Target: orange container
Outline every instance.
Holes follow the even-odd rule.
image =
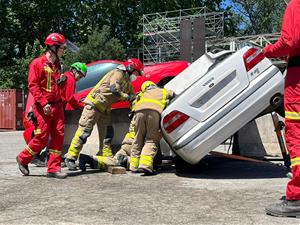
[[[24,129],[22,120],[23,114],[25,107],[26,96],[24,91],[22,90],[10,89],[0,89],[0,129],[16,130],[20,130]]]

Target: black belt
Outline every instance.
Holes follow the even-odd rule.
[[[300,56],[292,56],[294,57],[290,57],[288,60],[288,64],[287,67],[300,67]]]

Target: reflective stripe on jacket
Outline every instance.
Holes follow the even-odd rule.
[[[60,77],[60,73],[58,69],[60,66],[58,60],[53,64],[48,61],[46,55],[42,55],[32,61],[29,67],[28,80],[28,88],[31,94],[33,95],[34,101],[44,107],[48,103],[55,102],[59,102],[61,99],[60,89],[56,82],[56,80]]]
[[[143,93],[141,97],[137,99],[137,101],[135,105],[135,112],[145,109],[151,109],[156,111],[160,113],[163,111],[167,104],[169,100],[173,97],[174,93],[173,91],[162,88],[157,87],[153,89],[146,89]]]
[[[106,74],[89,93],[84,101],[87,104],[92,104],[101,112],[103,112],[111,108],[111,105],[121,100],[125,100],[128,96],[129,94],[133,94],[133,90],[130,82],[128,78],[125,78],[124,73],[123,71],[116,69],[114,69]],[[117,95],[111,91],[111,86],[114,86],[116,91],[118,93]]]

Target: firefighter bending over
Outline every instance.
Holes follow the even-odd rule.
[[[156,84],[150,81],[147,81],[142,84],[142,91],[143,93],[141,97],[137,99],[135,106],[135,136],[131,150],[130,165],[129,169],[133,172],[141,172],[146,175],[150,175],[154,174],[153,165],[153,161],[156,154],[157,154],[159,142],[161,138],[160,128],[160,124],[161,114],[164,109],[169,101],[174,95],[173,91],[163,88],[159,88]]]
[[[142,75],[143,71],[143,65],[138,59],[132,58],[127,61],[122,65],[106,74],[90,92],[84,100],[85,106],[79,121],[79,126],[77,130],[66,155],[65,162],[69,170],[76,170],[77,168],[75,163],[83,146],[86,142],[91,133],[96,122],[101,120],[110,110],[112,104],[117,102],[121,100],[126,101],[133,101],[135,97],[130,81],[134,81],[137,75]]]

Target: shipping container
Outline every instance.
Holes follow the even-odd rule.
[[[0,89],[0,129],[15,130],[20,130],[24,129],[23,125],[23,121],[22,121],[25,104],[26,99],[26,95],[24,90],[8,89]]]

